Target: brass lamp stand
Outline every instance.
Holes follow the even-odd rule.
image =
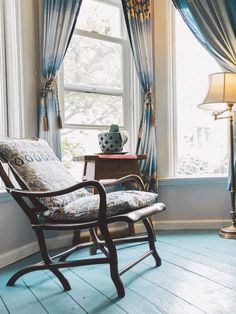
[[[234,166],[234,149],[233,126],[233,116],[232,109],[236,100],[236,73],[223,72],[225,73],[216,73],[209,75],[210,82],[209,87],[208,93],[203,103],[197,106],[200,108],[213,111],[213,115],[215,120],[224,119],[228,119],[229,137],[229,160],[230,182],[231,211],[230,211],[232,222],[230,226],[222,228],[219,232],[219,235],[224,238],[232,239],[236,239],[236,220],[235,197],[236,191],[235,187]],[[215,111],[214,110],[216,106],[219,107],[219,105],[225,109],[219,111]],[[220,116],[227,111],[228,115],[226,116]]]
[[[231,210],[230,212],[232,221],[232,225],[228,227],[221,228],[220,232],[219,230],[219,235],[224,238],[236,239],[236,220],[235,199],[235,191],[236,193],[235,187],[234,166],[234,149],[233,128],[233,116],[232,109],[234,105],[230,103],[226,105],[228,108],[220,112],[216,111],[211,115],[213,115],[215,120],[222,119],[228,119],[229,135],[229,158],[230,180],[230,186],[231,206]],[[229,112],[229,116],[219,117],[219,116],[225,112]]]

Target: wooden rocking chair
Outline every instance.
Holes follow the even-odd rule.
[[[42,140],[0,138],[0,175],[8,191],[26,214],[30,221],[37,238],[43,262],[28,266],[20,270],[9,279],[7,285],[12,286],[23,275],[32,271],[48,269],[58,278],[65,290],[71,289],[68,281],[59,269],[68,267],[108,263],[110,267],[110,273],[119,297],[124,297],[125,291],[120,276],[143,259],[150,255],[154,257],[156,266],[161,266],[161,260],[155,248],[155,234],[148,217],[164,210],[165,206],[161,203],[157,203],[157,194],[145,192],[142,181],[138,176],[132,175],[119,179],[115,183],[133,181],[141,191],[123,191],[107,193],[102,184],[94,180],[77,183],[57,158],[47,143]],[[49,255],[44,234],[45,230],[77,230],[89,229],[92,241],[76,245],[70,249],[53,257]],[[138,242],[146,240],[149,244],[149,250],[141,257],[119,271],[117,255],[115,244],[126,242]],[[108,229],[108,224],[115,222],[135,223],[142,220],[147,232],[146,236],[122,238],[113,240]],[[106,257],[67,261],[66,258],[75,251],[85,247],[93,247],[102,251]],[[20,188],[16,188],[11,180],[12,176],[3,168],[3,162],[8,165]],[[97,194],[93,195],[84,188],[96,188]],[[103,240],[100,240],[93,228],[98,228]]]

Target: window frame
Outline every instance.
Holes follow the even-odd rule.
[[[60,96],[62,100],[64,97],[64,91],[71,91],[105,95],[122,96],[123,114],[123,125],[119,128],[126,130],[129,134],[129,140],[128,142],[130,151],[135,151],[135,140],[137,136],[138,122],[140,116],[140,112],[135,112],[136,106],[140,107],[140,103],[139,99],[134,101],[134,95],[136,94],[140,99],[140,88],[135,71],[134,63],[132,59],[132,54],[123,14],[123,10],[121,2],[116,0],[100,0],[105,4],[114,6],[119,8],[121,12],[120,19],[121,17],[121,38],[102,34],[96,32],[83,30],[78,28],[74,30],[74,34],[88,38],[92,38],[96,40],[102,40],[108,42],[112,42],[121,45],[123,55],[121,59],[122,61],[122,83],[121,88],[116,88],[83,84],[75,83],[64,83],[63,78],[63,68],[60,77],[59,84],[63,91]],[[64,122],[65,129],[92,129],[100,130],[109,129],[109,125],[72,124]],[[62,111],[64,120],[65,122],[65,109],[63,107]],[[131,89],[130,86],[130,81],[131,83]]]
[[[176,48],[175,44],[176,24],[176,14],[180,15],[179,14],[172,3],[171,12],[171,17],[172,25],[171,29],[172,33],[172,43],[173,47],[172,52],[172,81],[173,91],[172,89],[173,101],[172,109],[173,111],[173,135],[174,133],[173,142],[173,177],[176,178],[213,178],[225,178],[227,174],[221,174],[223,175],[218,174],[217,176],[211,175],[206,176],[202,174],[203,175],[198,174],[194,175],[185,175],[187,176],[178,175],[178,148],[180,147],[178,143],[178,120],[177,122],[178,117],[177,110],[178,112],[177,99],[176,76],[177,71],[176,68]],[[193,137],[195,137],[200,130],[204,128],[207,133],[208,127],[197,126]],[[216,60],[207,52],[212,60],[216,63]],[[199,46],[202,46],[195,37],[195,40]],[[209,123],[211,118],[211,114],[209,110]],[[217,72],[221,70],[217,69],[214,71]],[[196,111],[201,109],[197,109],[197,105],[196,104]],[[203,51],[206,48],[202,47],[202,48]],[[227,131],[225,128],[225,132]]]
[[[157,111],[158,120],[157,123],[157,140],[158,162],[160,185],[174,185],[197,184],[206,184],[207,181],[210,184],[217,182],[225,182],[227,176],[213,176],[203,177],[199,176],[187,177],[175,177],[175,171],[176,145],[175,141],[176,123],[175,92],[175,84],[174,77],[175,65],[173,61],[175,52],[174,49],[174,22],[173,18],[175,8],[171,1],[153,0],[154,10],[154,55],[155,91],[157,103],[158,104]]]

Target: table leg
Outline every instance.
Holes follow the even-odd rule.
[[[80,242],[81,244],[81,230],[78,230],[74,231],[72,243],[73,246],[78,245]]]

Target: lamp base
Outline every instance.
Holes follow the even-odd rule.
[[[228,239],[236,239],[236,226],[232,225],[228,227],[221,228],[219,232],[220,237]]]

